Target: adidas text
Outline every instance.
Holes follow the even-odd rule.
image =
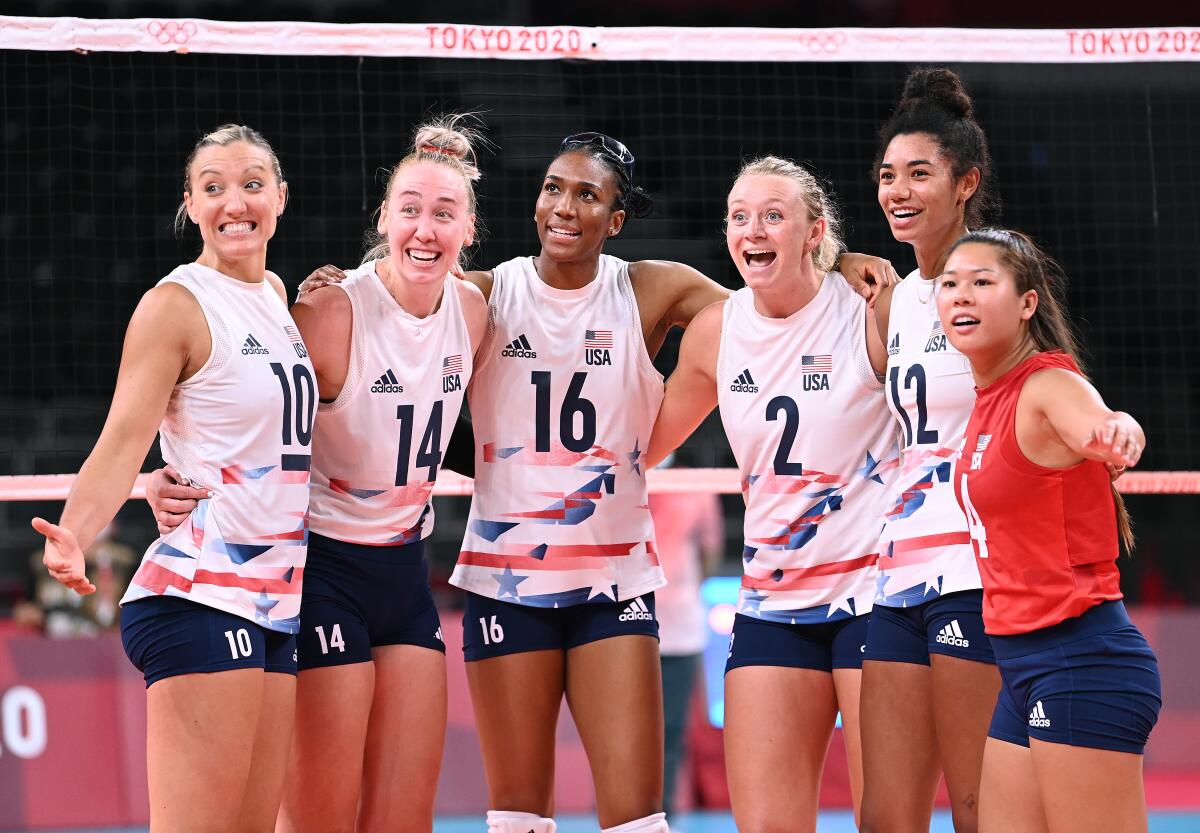
[[[742,392],[755,393],[759,392],[759,387],[756,385],[749,385],[734,383],[730,387],[731,392]]]
[[[970,646],[969,640],[939,632],[936,637],[936,641],[939,643],[965,648]]]
[[[640,598],[636,598],[630,603],[622,614],[618,617],[620,621],[653,621],[653,616],[646,605]]]
[[[508,357],[527,358],[532,359],[537,357],[537,352],[531,351],[514,349],[511,345],[506,347],[502,351],[502,356]]]
[[[247,336],[241,351],[242,355],[261,354],[268,354],[269,350],[261,345],[261,343],[251,334]]]
[[[402,385],[382,384],[377,382],[370,389],[372,393],[403,393],[404,389]]]
[[[1028,725],[1037,728],[1049,728],[1051,725],[1051,721],[1046,714],[1042,702],[1039,700],[1029,714]]]

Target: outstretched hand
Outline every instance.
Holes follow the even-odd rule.
[[[1137,464],[1143,450],[1140,439],[1120,415],[1114,415],[1095,426],[1083,444],[1084,450],[1095,455],[1111,466],[1110,477],[1115,480],[1127,468]]]
[[[96,587],[86,578],[84,554],[71,530],[49,522],[36,516],[32,521],[33,528],[47,539],[43,559],[43,563],[52,577],[81,596],[96,592]]]

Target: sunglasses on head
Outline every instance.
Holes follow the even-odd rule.
[[[635,159],[630,150],[621,142],[605,134],[596,132],[583,132],[566,137],[562,142],[560,148],[560,153],[580,147],[594,147],[619,163],[624,169],[631,182],[633,178]]]

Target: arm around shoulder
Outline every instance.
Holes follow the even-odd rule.
[[[488,303],[478,285],[467,280],[452,277],[453,285],[458,293],[464,317],[470,337],[473,355],[477,353],[487,330],[488,320]]]
[[[725,300],[720,300],[704,308],[686,329],[681,343],[677,367],[667,381],[665,394],[647,452],[647,462],[652,468],[687,439],[717,404],[717,389],[716,374],[721,338]]]
[[[701,311],[710,305],[729,297],[730,291],[695,269],[682,263],[667,261],[647,260],[630,264],[630,278],[639,297],[652,293],[660,299],[666,311],[666,323],[671,326],[688,327]]]
[[[323,286],[303,295],[291,308],[291,313],[300,332],[317,376],[319,395],[322,400],[333,400],[339,395],[347,377],[350,357],[353,325],[353,308],[346,292],[331,286]]]

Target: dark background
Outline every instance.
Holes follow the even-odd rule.
[[[412,127],[431,113],[468,109],[480,112],[496,151],[483,154],[479,213],[489,231],[475,256],[482,267],[537,250],[531,211],[542,170],[563,134],[598,129],[622,138],[638,157],[637,178],[657,199],[653,217],[631,223],[607,251],[627,259],[656,258],[686,261],[732,288],[740,283],[720,234],[724,196],[741,159],[770,152],[806,161],[826,179],[842,203],[850,248],[888,256],[904,274],[914,266],[911,251],[891,240],[869,177],[877,127],[890,111],[909,67],[895,64],[597,63],[36,52],[0,51],[3,123],[0,155],[0,475],[76,472],[99,432],[114,382],[124,326],[142,291],[199,249],[194,232],[177,241],[169,228],[181,191],[183,161],[198,135],[225,121],[251,124],[273,140],[291,188],[291,202],[272,245],[268,264],[292,287],[320,263],[354,264],[382,186],[381,169],[404,155]],[[1133,411],[1148,431],[1144,469],[1200,469],[1197,310],[1200,66],[1178,63],[1107,65],[959,65],[993,145],[1005,224],[1029,231],[1061,260],[1072,280],[1070,306],[1088,351],[1089,368],[1111,407]],[[4,13],[104,17],[201,16],[210,18],[606,25],[1028,25],[1061,26],[1188,23],[1177,9],[1099,3],[1069,19],[1046,4],[1008,3],[1004,11],[946,2],[739,3],[737,20],[718,2],[605,3],[568,9],[539,0],[490,4],[242,3],[47,2],[6,3]],[[1130,497],[1140,542],[1135,558],[1122,562],[1127,593],[1148,601],[1200,601],[1193,528],[1196,496]],[[38,544],[27,519],[37,512],[56,518],[62,504],[0,503],[0,610],[27,590],[29,553]],[[433,551],[444,567],[455,557],[467,501],[440,499]],[[718,423],[711,418],[680,455],[684,465],[733,465]],[[146,505],[131,501],[122,512],[120,537],[140,550],[154,535]],[[739,553],[740,500],[731,497],[728,553]],[[658,359],[662,370],[673,366],[677,336]]]

